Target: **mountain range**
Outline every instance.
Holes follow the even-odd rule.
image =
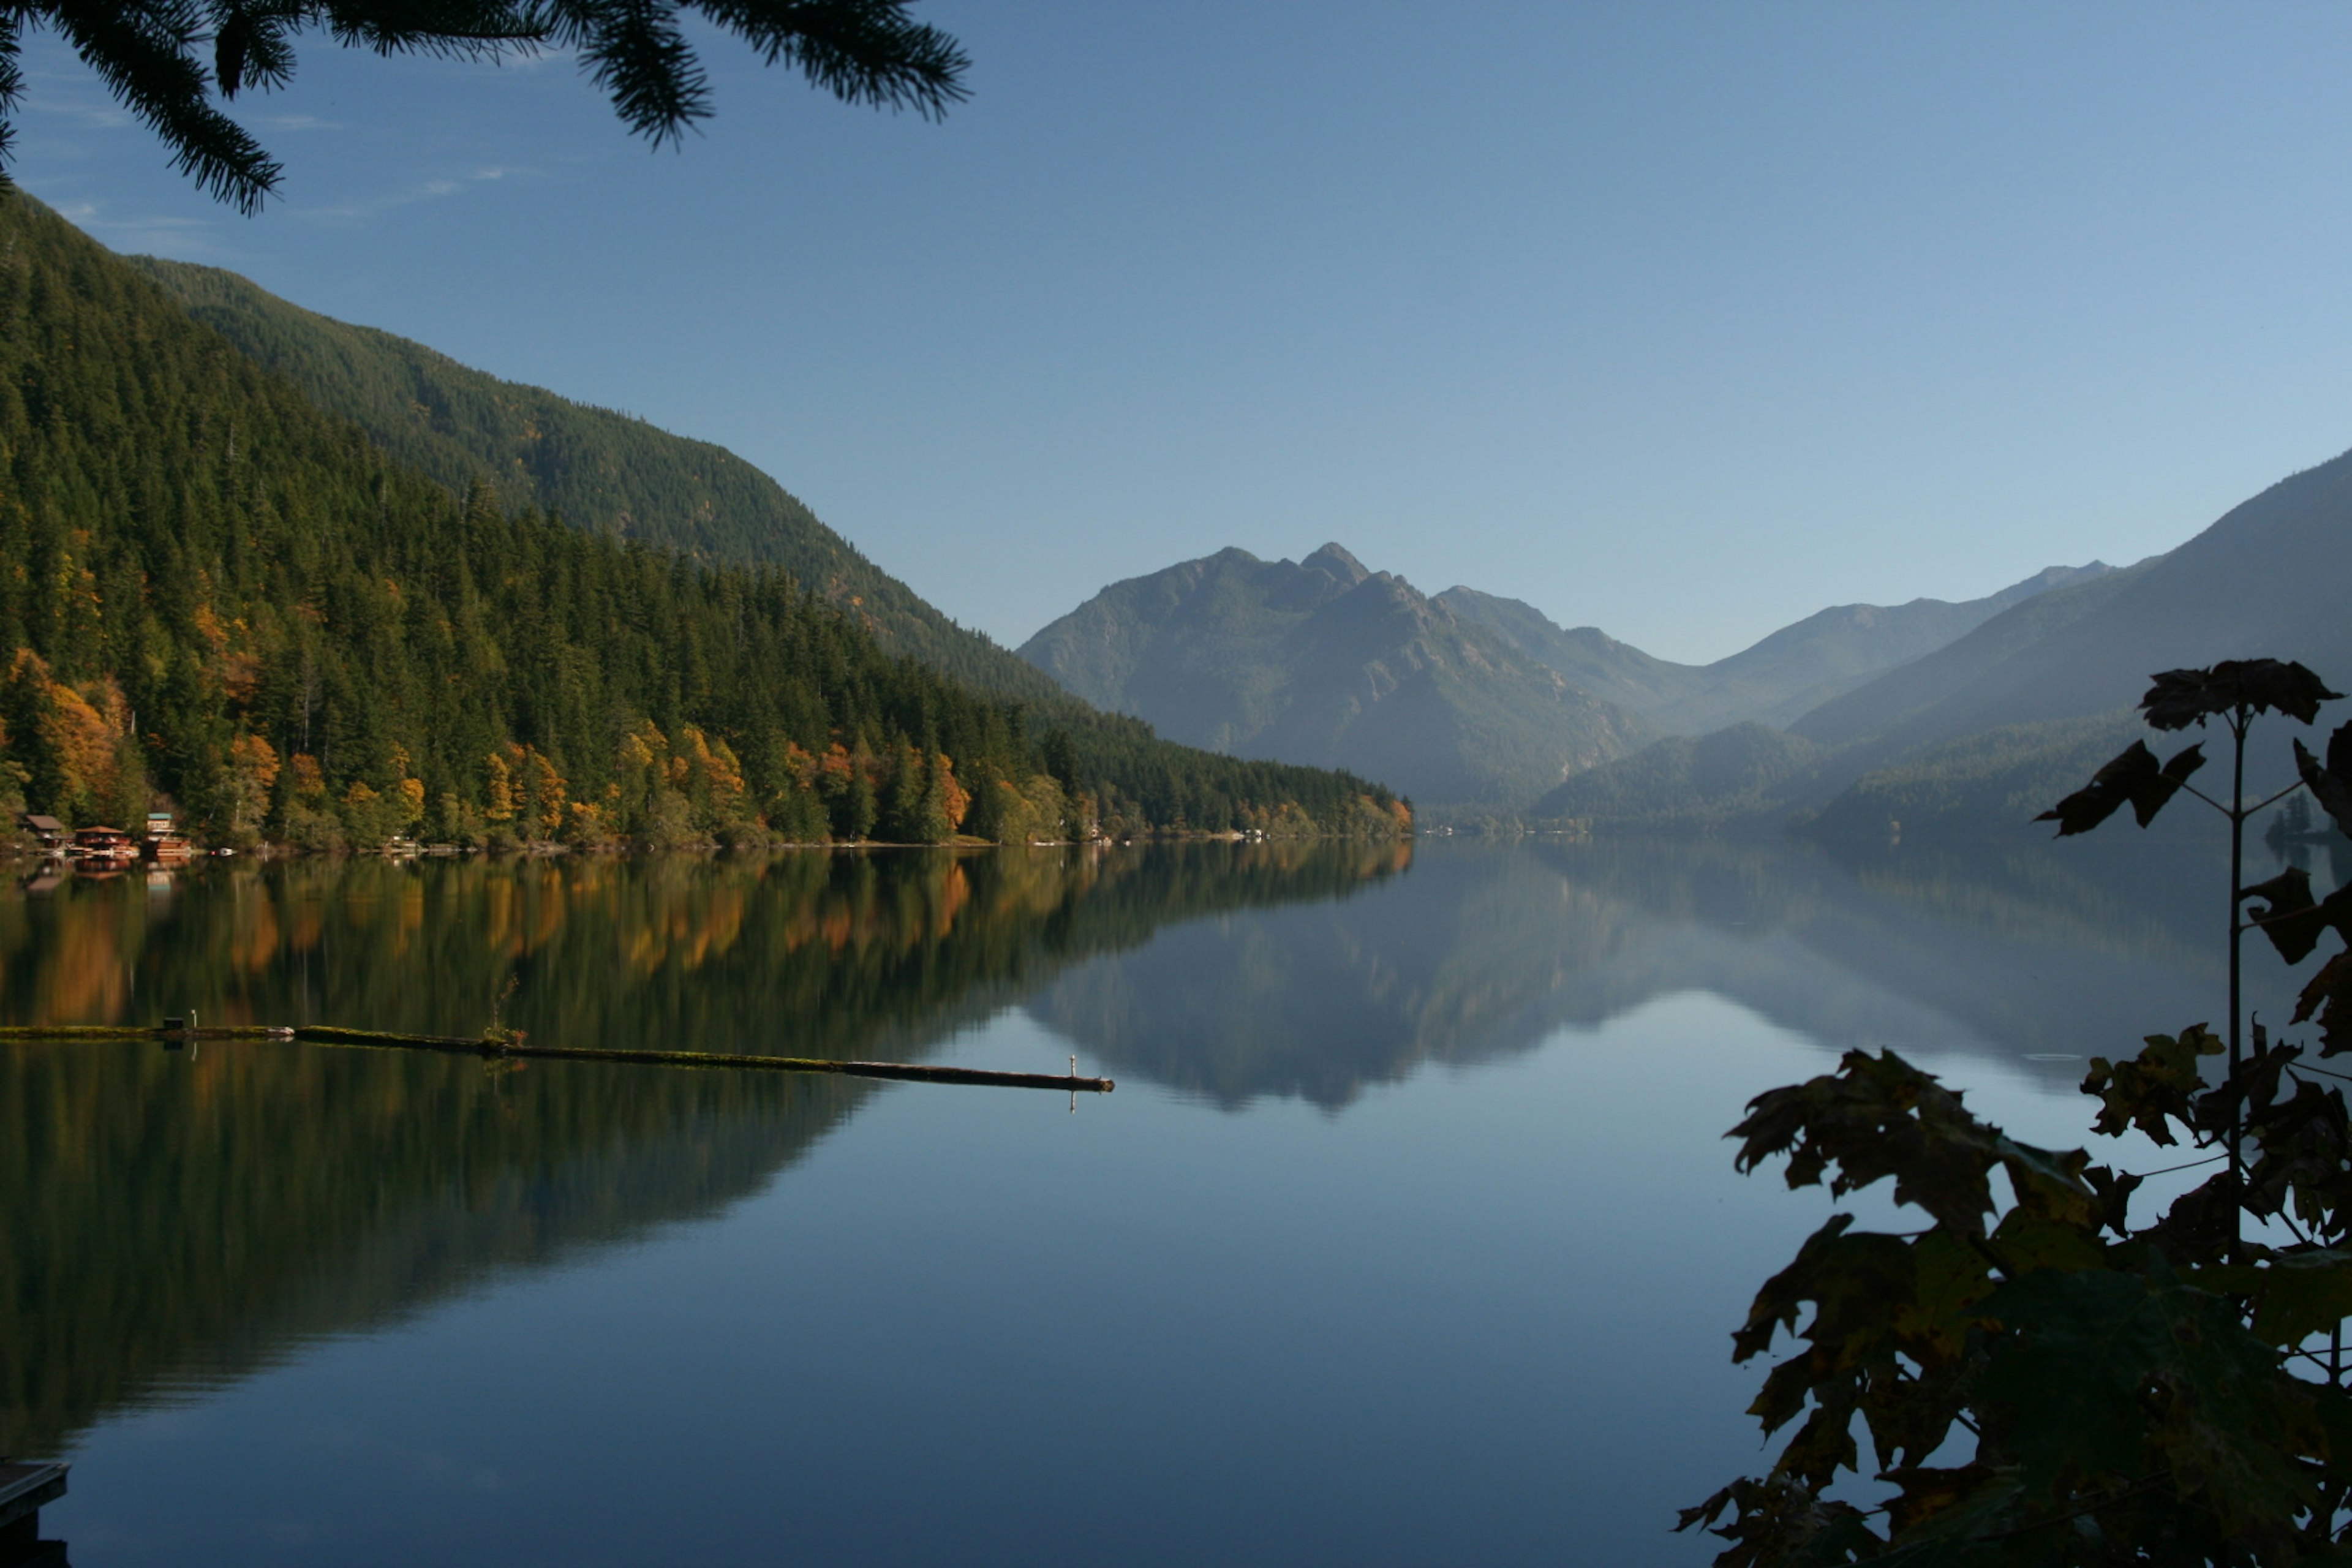
[[[1427,807],[1524,809],[1558,786],[1665,739],[1697,736],[1733,725],[1782,726],[2044,595],[2116,576],[2105,563],[2051,568],[1981,600],[1826,608],[1724,659],[1700,667],[1660,659],[1591,626],[1562,628],[1532,605],[1460,585],[1430,596],[1394,574],[1373,571],[1332,542],[1298,562],[1267,562],[1237,548],[1112,584],[1025,642],[1018,652],[1089,703],[1142,717],[1165,736],[1207,749],[1349,769],[1389,783]]]
[[[2349,452],[2271,485],[2174,550],[2132,567],[2069,583],[2002,611],[1958,638],[1801,715],[1774,742],[1773,779],[1704,780],[1669,755],[1651,756],[1637,781],[1629,758],[1569,780],[1536,805],[1538,815],[1623,820],[1630,802],[1670,794],[1688,808],[1650,807],[1652,822],[1808,822],[1815,832],[1860,835],[2018,826],[2142,731],[2132,710],[2154,672],[2239,658],[2298,659],[2340,685],[2352,677],[2352,460]],[[2249,752],[2250,785],[2269,792],[2291,778],[2283,738]],[[2342,718],[2336,710],[2322,712],[2322,732]]]

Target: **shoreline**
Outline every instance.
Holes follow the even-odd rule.
[[[1339,842],[1411,842],[1417,835],[1403,832],[1391,837],[1341,833],[1283,833],[1228,830],[1217,832],[1159,832],[1139,837],[1004,842],[961,836],[939,843],[875,840],[768,841],[729,844],[715,840],[661,845],[621,843],[582,846],[554,841],[529,841],[514,844],[397,843],[378,847],[316,849],[268,840],[248,848],[220,847],[199,847],[188,858],[169,862],[145,859],[108,866],[104,874],[121,874],[135,870],[177,871],[220,862],[360,859],[524,859],[575,857],[743,854],[817,851],[927,850],[933,851],[1125,847],[1162,843],[1261,844]],[[0,844],[0,860],[13,864],[47,864],[79,871],[80,857],[55,852],[19,839]]]

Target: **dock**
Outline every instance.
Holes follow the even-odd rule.
[[[39,1509],[65,1495],[69,1465],[59,1461],[0,1459],[0,1568],[66,1568],[66,1543],[39,1539]]]

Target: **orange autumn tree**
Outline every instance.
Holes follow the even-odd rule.
[[[19,647],[11,657],[0,689],[0,724],[5,724],[27,800],[76,826],[100,822],[135,826],[149,805],[147,782],[129,707],[119,687],[110,679],[76,686],[54,679],[51,666],[32,650]]]
[[[282,770],[280,759],[267,739],[257,734],[242,733],[230,742],[224,790],[228,816],[226,826],[231,838],[242,842],[255,838],[268,809],[272,789]]]

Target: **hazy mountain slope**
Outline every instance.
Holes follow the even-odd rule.
[[[1888,728],[1910,752],[1994,727],[2098,714],[2134,703],[2155,671],[2234,658],[2266,656],[2301,659],[2341,687],[2352,672],[2352,453],[2286,479],[2239,506],[2188,542],[2142,568],[2093,607],[2015,647]],[[1903,708],[1899,694],[1883,703],[1890,710]],[[1824,730],[1838,720],[1824,714]]]
[[[1937,650],[2012,607],[2055,588],[2105,576],[2112,569],[2095,562],[2082,568],[2053,567],[1985,598],[1958,604],[1922,598],[1896,606],[1857,605],[1831,607],[1775,632],[1747,649],[1704,667],[1661,660],[1589,627],[1562,629],[1532,606],[1458,585],[1437,596],[1439,602],[1599,697],[1628,709],[1667,733],[1693,735],[1748,721],[1780,726],[1884,672]]]
[[[486,475],[509,504],[527,502],[583,528],[606,531],[720,563],[780,563],[836,605],[855,608],[886,646],[992,690],[1034,698],[1054,692],[1026,664],[979,634],[962,628],[872,563],[768,476],[720,447],[667,433],[633,416],[573,402],[541,388],[501,381],[418,343],[305,310],[227,271],[152,258],[124,258],[255,362],[292,380],[318,406],[358,423],[394,459],[457,489]]]
[[[1760,756],[1753,777],[1700,764],[1708,749],[1759,752],[1755,725],[1731,726],[1701,738],[1661,742],[1569,782],[1537,803],[1535,815],[1636,829],[1775,829],[1798,824],[1818,836],[1883,837],[1896,828],[1915,836],[2026,831],[2033,815],[2078,784],[2140,730],[2123,708],[2069,719],[1993,726],[1952,737],[1933,728],[1937,703],[2017,654],[2097,610],[2154,563],[2085,578],[2014,605],[1962,638],[1803,715],[1780,736],[1785,750]]]
[[[2097,611],[2162,558],[2153,557],[2136,565],[2075,582],[2016,605],[1951,643],[1807,712],[1787,726],[1793,732],[1832,746],[1890,731],[1905,719],[1961,691],[2013,656],[2042,641],[2057,630]]]
[[[1942,648],[2004,611],[2058,587],[2110,574],[2112,568],[2097,561],[2080,568],[2053,566],[1991,595],[1961,604],[1922,598],[1897,606],[1850,605],[1829,608],[1772,634],[1748,648],[1707,667],[1709,688],[1653,719],[1662,727],[1695,733],[1746,717],[1781,728],[1816,706],[1886,671]]]
[[[1168,738],[1244,755],[1303,762],[1326,758],[1428,803],[1522,805],[1573,771],[1625,753],[1648,735],[1638,721],[1388,573],[1372,573],[1334,543],[1298,562],[1266,562],[1236,549],[1113,584],[1024,644],[1021,654],[1087,700],[1142,716]]]
[[[1484,627],[1577,686],[1607,701],[1640,715],[1666,711],[1705,683],[1705,668],[1661,659],[1591,626],[1562,628],[1530,605],[1457,584],[1433,598],[1465,622]]]
[[[1799,718],[1790,732],[1824,749],[1762,795],[1735,787],[1701,797],[1684,816],[1711,824],[1807,819],[1816,834],[1884,836],[1897,822],[1905,834],[2028,831],[2032,815],[2084,781],[2097,763],[2141,732],[2130,711],[2157,671],[2237,657],[2297,658],[2341,686],[2352,670],[2352,453],[2273,484],[2169,553],[2020,603],[1954,643]],[[1675,761],[1644,753],[1605,767],[1538,809],[1646,826],[1656,815],[1608,804],[1630,796],[1633,781]],[[2249,787],[2265,794],[2291,779],[2282,725],[2273,725],[2269,743],[2249,752]],[[2322,730],[2342,721],[2341,708],[2322,714]]]

